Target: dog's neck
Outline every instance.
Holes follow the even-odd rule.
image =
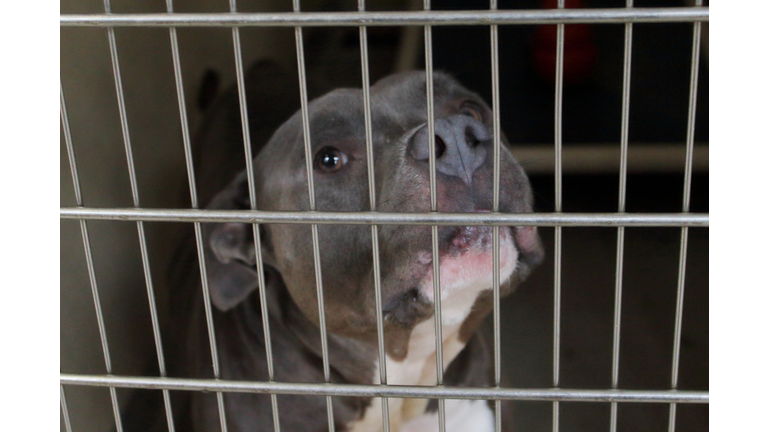
[[[338,383],[368,384],[372,382],[375,369],[374,362],[377,355],[377,348],[373,344],[334,334],[329,332],[327,336],[329,368],[331,372],[331,381]],[[280,320],[279,325],[285,328],[314,360],[314,367],[323,368],[323,360],[320,328],[308,319],[291,298],[284,286],[270,291],[270,301],[278,303],[271,305],[270,310],[275,311],[280,310],[279,314],[271,314],[270,320]]]

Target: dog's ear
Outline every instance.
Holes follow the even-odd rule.
[[[205,235],[206,243],[206,266],[210,295],[214,304],[219,310],[226,311],[236,306],[250,295],[258,286],[258,276],[256,264],[252,225],[237,223],[210,224]]]

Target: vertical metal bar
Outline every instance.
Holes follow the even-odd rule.
[[[112,374],[112,367],[105,326],[95,273],[90,242],[87,227],[85,220],[80,220],[80,226],[83,242],[87,268],[97,320],[102,348],[105,362],[105,367],[108,374]],[[75,189],[76,203],[79,206],[83,206],[82,196],[80,187],[76,161],[71,137],[71,133],[67,114],[63,88],[60,82],[60,114],[65,137],[65,142],[67,149],[73,183]],[[109,390],[117,432],[122,432],[122,425],[118,402],[115,388],[110,386]]]
[[[125,105],[125,101],[115,37],[114,28],[108,28],[109,45],[114,76],[121,125],[134,207],[140,207],[137,178],[133,156]],[[144,274],[154,338],[158,361],[160,376],[167,376],[157,310],[146,241],[146,237],[143,222],[138,220],[137,229]],[[169,431],[173,432],[174,428],[169,391],[163,390],[164,403]],[[110,13],[110,0],[105,0],[105,12]]]
[[[436,173],[434,104],[432,39],[432,29],[429,24],[424,27],[425,35],[426,90],[427,104],[427,119],[429,138],[429,166],[430,188],[430,203],[432,212],[437,212]],[[436,353],[436,377],[438,386],[444,386],[444,372],[442,326],[440,275],[440,262],[438,238],[438,226],[432,226],[432,233],[433,281]],[[438,399],[438,423],[440,432],[445,432],[445,399]],[[424,0],[424,10],[431,10],[430,0]]]
[[[65,425],[66,432],[72,432],[70,417],[63,385],[60,384],[60,403],[63,417]]]
[[[493,212],[499,212],[500,178],[500,118],[499,85],[498,44],[498,25],[490,25],[491,37],[492,92],[493,126]],[[494,226],[492,232],[493,249],[492,253],[493,289],[493,317],[494,339],[494,385],[499,388],[501,384],[500,309],[500,257],[499,226]],[[502,428],[501,401],[497,398],[494,402],[494,423],[496,432],[501,432]],[[490,10],[498,10],[497,0],[490,0]]]
[[[157,355],[160,376],[165,377],[167,373],[161,336],[155,295],[151,276],[146,239],[143,222],[139,221],[137,225],[138,234],[140,242],[140,248],[150,310],[153,333]],[[168,389],[163,389],[162,391],[167,422],[169,432],[174,432],[175,429],[173,419],[170,395]]]
[[[694,25],[689,103],[684,184],[683,212],[689,212],[690,206],[690,195],[692,171],[692,158],[694,142],[695,122],[701,38],[701,22],[695,22]],[[671,384],[671,389],[677,389],[680,355],[680,349],[685,282],[685,271],[687,258],[688,228],[684,226],[681,230],[681,239],[675,321],[673,357]],[[674,432],[676,423],[676,404],[671,402],[668,427],[668,432]],[[702,6],[702,0],[696,0],[696,6]]]
[[[302,121],[305,150],[305,158],[307,174],[310,211],[316,211],[316,207],[312,163],[312,152],[309,126],[306,75],[304,56],[302,27],[296,27],[295,32],[299,75]],[[315,276],[317,291],[319,323],[321,335],[321,344],[324,378],[326,382],[330,382],[330,368],[328,354],[327,331],[326,326],[319,244],[318,228],[316,224],[311,225]],[[332,397],[326,395],[328,425],[331,432],[335,431]],[[293,6],[294,12],[300,12],[300,0],[293,0]]]
[[[69,124],[62,84],[60,83],[60,114],[68,155],[76,202],[77,206],[83,206],[83,201],[77,168],[72,141],[70,126]]]
[[[555,112],[555,152],[556,156],[555,183],[555,212],[562,212],[562,108],[563,74],[564,30],[564,24],[557,24],[556,65]],[[560,326],[561,314],[561,277],[562,245],[562,226],[555,227],[554,298],[553,326],[554,330],[553,341],[553,387],[559,387],[560,346],[561,332]],[[559,402],[553,401],[553,417],[552,424],[553,432],[559,432]],[[565,0],[558,0],[558,9],[563,9],[565,5]]]
[[[202,283],[204,307],[206,318],[207,329],[211,351],[213,372],[216,379],[220,378],[220,371],[217,345],[212,314],[212,310],[205,258],[201,225],[198,221],[194,224],[195,234],[195,238]],[[220,424],[222,432],[227,432],[226,414],[222,392],[216,392]]]
[[[182,79],[176,30],[172,27],[170,31],[175,76],[181,121],[185,160],[190,191],[190,197],[191,207],[195,209],[200,208],[197,193],[192,151]],[[217,345],[212,315],[212,310],[205,258],[201,226],[201,222],[194,222],[195,240],[199,266],[207,330],[211,352],[212,366],[215,379],[220,377],[220,372]],[[223,432],[227,431],[226,417],[222,392],[216,392],[220,426]],[[172,0],[167,0],[168,13],[172,12]]]
[[[619,213],[625,212],[626,208],[627,155],[628,151],[628,135],[631,75],[632,45],[633,28],[631,23],[625,23],[624,65],[622,107],[619,194]],[[617,390],[618,386],[622,302],[625,227],[619,227],[617,234],[617,243],[614,310],[614,325],[612,363],[612,388]],[[617,412],[618,406],[616,402],[611,402],[610,431],[615,432],[617,427]],[[626,8],[633,8],[633,0],[627,0]]]
[[[360,39],[361,61],[365,128],[369,194],[371,211],[376,211],[376,194],[373,151],[372,124],[371,113],[369,64],[368,55],[367,29],[364,25],[359,27]],[[371,225],[374,281],[379,360],[379,378],[381,384],[387,384],[386,357],[383,328],[383,312],[380,274],[380,261],[378,241],[378,225]],[[390,432],[388,398],[382,398],[382,421],[383,431]],[[365,0],[358,0],[358,11],[365,12]]]
[[[254,171],[246,93],[244,78],[244,72],[239,27],[233,27],[232,31],[238,91],[247,175],[250,202],[252,211],[257,209],[257,202]],[[265,349],[269,381],[274,383],[274,362],[271,341],[271,334],[267,302],[259,224],[252,224],[260,303],[265,344]],[[275,432],[280,432],[278,401],[276,394],[270,393],[271,398],[273,425]],[[230,12],[237,13],[236,0],[230,0]]]

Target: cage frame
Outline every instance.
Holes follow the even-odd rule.
[[[709,213],[689,213],[702,22],[709,22],[709,8],[697,0],[694,7],[654,8],[634,8],[632,0],[626,0],[626,7],[606,9],[564,9],[565,0],[558,0],[558,8],[545,10],[498,10],[497,0],[490,0],[489,10],[465,11],[431,11],[430,0],[424,0],[424,11],[366,12],[364,0],[358,0],[358,12],[301,12],[299,0],[293,0],[293,13],[237,13],[236,0],[230,0],[230,13],[174,13],[172,0],[166,0],[167,13],[139,14],[111,14],[110,0],[104,0],[104,14],[60,14],[60,27],[104,27],[107,31],[134,208],[87,208],[82,197],[63,87],[60,81],[61,118],[77,206],[60,208],[60,218],[79,221],[107,375],[60,374],[60,403],[66,429],[72,431],[64,386],[92,386],[109,388],[116,428],[123,431],[115,388],[162,389],[169,432],[174,430],[169,390],[216,392],[222,431],[227,431],[223,392],[270,393],[275,431],[279,430],[277,394],[326,395],[329,430],[334,431],[332,396],[382,397],[383,430],[390,431],[387,398],[438,398],[439,431],[445,432],[445,399],[486,399],[495,401],[495,431],[501,431],[500,400],[552,401],[553,432],[559,429],[559,401],[607,402],[611,404],[610,430],[615,432],[618,402],[669,403],[668,431],[675,431],[676,406],[680,403],[709,404],[709,391],[677,391],[689,227],[709,227]],[[437,262],[437,227],[443,225],[481,225],[493,227],[493,270],[494,388],[444,387],[441,328],[441,320],[435,319],[437,387],[387,385],[384,351],[378,237],[378,226],[390,224],[431,225],[433,254]],[[219,379],[219,366],[203,250],[201,222],[236,222],[253,224],[261,306],[266,309],[259,223],[298,223],[311,225],[325,384],[275,382],[268,314],[262,312],[269,381],[232,381]],[[562,105],[564,25],[576,23],[622,23],[625,27],[620,170],[619,205],[616,213],[562,213]],[[693,34],[682,211],[675,213],[625,213],[633,23],[693,22]],[[492,105],[493,113],[493,212],[486,214],[437,213],[435,160],[432,53],[431,46],[432,26],[453,26],[457,25],[488,25],[491,33]],[[557,24],[557,52],[555,96],[555,213],[504,214],[498,213],[500,133],[498,40],[498,25]],[[424,26],[429,139],[430,213],[383,213],[376,211],[372,140],[367,34],[368,26]],[[344,213],[315,210],[303,44],[303,27],[342,26],[359,27],[370,204],[370,211]],[[239,29],[253,26],[293,27],[295,32],[310,212],[261,211],[257,209]],[[176,31],[177,27],[223,27],[232,29],[236,70],[251,210],[200,210],[199,206]],[[146,209],[140,207],[114,27],[168,27],[170,37],[191,204],[191,209]],[[625,227],[679,227],[681,231],[671,379],[669,390],[618,390],[624,238]],[[555,227],[554,323],[552,389],[501,388],[499,253],[499,228],[503,225]],[[559,389],[562,228],[576,226],[617,227],[617,240],[611,389],[600,390]],[[317,230],[319,224],[362,224],[371,226],[375,285],[380,376],[380,385],[331,384]],[[167,377],[143,222],[186,222],[194,224],[214,379],[184,379]],[[113,375],[87,224],[91,220],[136,222],[160,377],[130,377]],[[433,265],[434,291],[439,294],[439,265]],[[440,316],[440,295],[435,295],[435,316]]]

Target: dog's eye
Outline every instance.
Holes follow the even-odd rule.
[[[318,151],[315,157],[315,168],[327,172],[335,172],[341,169],[348,161],[348,156],[341,151],[333,147],[324,147]]]
[[[461,107],[459,111],[460,114],[469,116],[481,122],[483,121],[482,111],[480,107],[470,102],[465,102]]]

